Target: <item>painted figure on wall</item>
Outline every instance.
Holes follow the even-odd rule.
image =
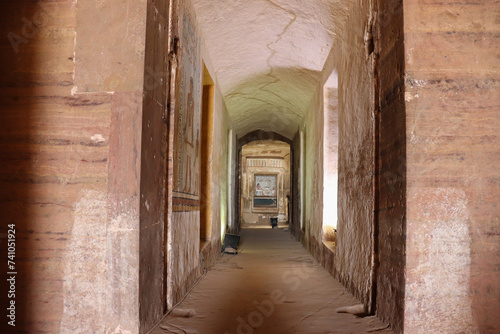
[[[255,185],[254,195],[257,197],[275,197],[276,195],[276,175],[255,175]]]
[[[191,199],[199,195],[200,181],[200,128],[201,106],[201,71],[200,40],[197,36],[196,31],[188,14],[184,12],[182,28],[181,39],[183,53],[181,55],[181,66],[179,103],[179,107],[176,128],[174,159],[176,163],[174,167],[174,190],[178,197],[183,197],[182,193]]]
[[[260,187],[260,183],[257,183],[255,192],[255,196],[263,196],[263,191],[261,185]]]

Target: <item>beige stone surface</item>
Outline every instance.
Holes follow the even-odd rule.
[[[494,268],[498,267],[500,245],[498,200],[500,196],[499,177],[500,164],[498,131],[500,124],[498,54],[499,56],[498,19],[493,16],[498,4],[493,1],[460,1],[453,5],[437,1],[404,1],[405,60],[406,72],[406,108],[407,154],[406,158],[408,207],[407,212],[407,227],[405,317],[405,333],[433,332],[498,333],[498,307],[500,299],[500,282]]]
[[[38,333],[134,333],[147,331],[168,308],[182,299],[201,274],[203,266],[215,262],[225,232],[238,230],[236,173],[238,141],[253,130],[269,130],[293,140],[291,144],[293,213],[290,230],[320,264],[360,300],[346,300],[368,304],[376,299],[376,313],[398,333],[497,333],[500,289],[497,271],[499,259],[499,131],[498,0],[358,0],[354,1],[256,0],[180,0],[171,2],[158,0],[39,0],[0,0],[0,72],[0,213],[0,254],[5,254],[7,224],[16,224],[18,285],[16,296],[18,332]],[[217,330],[237,331],[237,318],[252,315],[255,297],[260,302],[270,297],[269,289],[282,289],[290,299],[265,318],[260,330],[315,332],[312,326],[342,331],[330,323],[339,318],[320,297],[337,296],[337,284],[306,255],[297,243],[282,245],[285,252],[265,253],[287,233],[268,230],[259,244],[247,231],[250,252],[224,259],[200,283],[215,276],[208,305],[228,311],[232,325],[208,318],[191,318],[197,327],[208,319]],[[185,41],[174,42],[183,36],[184,11],[189,13],[200,43],[193,52],[201,56],[194,65],[201,69],[203,60],[215,83],[211,187],[211,227],[205,244],[200,244],[198,211],[172,213],[174,131],[179,109],[177,97],[188,93],[179,85],[182,57],[187,54]],[[322,243],[324,159],[323,85],[333,70],[338,71],[339,223],[335,250]],[[295,280],[279,276],[299,263],[316,270],[293,292],[290,288]],[[0,275],[1,308],[7,308],[5,270]],[[345,327],[352,332],[366,331],[363,321]],[[200,169],[195,154],[186,169]],[[205,294],[194,302],[206,302]]]
[[[375,317],[358,318],[351,314],[337,313],[336,308],[359,304],[359,301],[346,291],[328,272],[324,270],[300,244],[292,239],[290,233],[281,229],[261,228],[242,229],[240,242],[237,255],[224,254],[208,272],[199,281],[180,304],[150,333],[155,334],[175,332],[209,334],[222,333],[302,334],[307,333],[365,333],[372,329],[379,333],[393,333],[390,329]]]
[[[339,79],[338,83],[339,105],[339,132],[338,191],[339,195],[338,210],[338,222],[336,252],[334,264],[341,282],[364,303],[368,304],[373,286],[371,276],[373,243],[372,239],[373,229],[373,175],[374,171],[373,162],[373,138],[374,134],[373,121],[373,72],[371,60],[366,56],[365,41],[365,35],[366,25],[370,16],[370,9],[362,3],[355,3],[352,8],[338,45],[334,51]]]
[[[254,130],[274,131],[291,139],[305,114],[315,91],[325,61],[344,20],[346,3],[342,1],[261,0],[255,1],[229,1],[193,0],[198,17],[203,36],[207,44],[208,52],[212,58],[216,74],[237,134],[242,136]]]

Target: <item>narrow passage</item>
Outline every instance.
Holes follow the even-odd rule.
[[[300,243],[294,240],[289,232],[281,229],[261,228],[242,229],[238,255],[224,254],[221,258],[198,283],[176,309],[180,313],[190,311],[195,314],[189,317],[169,315],[153,330],[151,334],[180,333],[219,334],[244,334],[257,333],[261,334],[348,333],[392,333],[377,317],[358,318],[351,314],[339,313],[335,311],[338,307],[360,304],[344,287],[319,265]]]

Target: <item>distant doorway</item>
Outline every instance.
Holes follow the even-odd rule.
[[[267,226],[271,227],[271,219],[279,225],[287,224],[289,217],[288,203],[290,196],[290,144],[276,140],[256,140],[242,146],[241,153],[240,180],[240,214],[243,227],[263,227]]]

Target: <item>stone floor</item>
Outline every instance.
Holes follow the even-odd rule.
[[[271,334],[316,333],[393,333],[377,317],[359,318],[351,314],[335,313],[338,307],[360,304],[353,296],[345,291],[342,285],[317,264],[310,254],[283,229],[257,228],[242,229],[238,255],[224,254],[208,272],[199,281],[186,297],[151,333],[156,334],[170,333],[233,334],[267,333]]]

